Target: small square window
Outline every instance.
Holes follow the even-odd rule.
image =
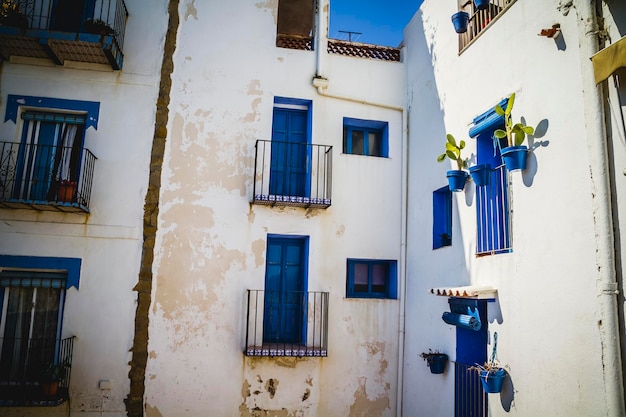
[[[369,156],[388,157],[388,142],[387,138],[388,122],[344,118],[343,141],[343,152],[347,154],[353,154]]]
[[[397,298],[397,262],[392,260],[347,259],[347,284],[346,293],[348,298],[388,298],[393,299]]]

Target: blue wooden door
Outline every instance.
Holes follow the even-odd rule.
[[[53,163],[55,158],[55,153],[60,126],[56,123],[36,122],[25,122],[18,157],[14,198],[32,200],[45,200],[52,180]]]
[[[266,264],[264,317],[263,327],[265,343],[301,343],[303,339],[306,300],[305,281],[304,277],[305,271],[305,238],[298,238],[268,237]]]
[[[273,119],[270,176],[270,195],[307,197],[307,110],[274,108]]]

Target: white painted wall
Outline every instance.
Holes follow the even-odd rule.
[[[582,90],[584,76],[580,66],[588,57],[579,55],[578,10],[559,9],[560,1],[530,0],[518,1],[459,56],[456,35],[450,22],[457,2],[426,1],[405,31],[410,117],[410,154],[408,230],[407,333],[404,391],[404,415],[450,416],[454,411],[454,370],[451,364],[444,375],[431,375],[419,355],[430,348],[443,350],[455,359],[455,330],[440,319],[442,312],[448,310],[447,299],[426,294],[430,287],[470,285],[491,285],[499,289],[496,303],[490,303],[490,334],[499,333],[498,356],[508,367],[514,389],[513,403],[497,395],[489,395],[489,415],[606,416],[598,323],[601,319],[597,281],[591,187]],[[442,149],[446,132],[468,141],[469,155],[475,151],[474,140],[466,137],[471,120],[515,91],[514,122],[523,116],[534,127],[545,118],[549,126],[540,146],[530,156],[527,171],[511,174],[513,253],[481,257],[474,256],[476,227],[473,185],[453,198],[453,246],[431,251],[432,219],[432,191],[446,184],[445,172],[451,166],[434,161]],[[561,25],[565,48],[560,49],[554,40],[536,35],[544,28],[550,28],[555,22]]]
[[[104,71],[82,70],[51,66],[49,62],[41,61],[31,65],[3,62],[0,82],[0,113],[4,116],[8,94],[94,101],[100,102],[98,129],[89,128],[85,135],[85,146],[97,156],[89,215],[0,209],[0,254],[7,255],[81,258],[80,288],[67,290],[62,336],[76,335],[70,391],[72,415],[95,415],[126,416],[124,401],[129,391],[128,364],[133,337],[136,293],[132,290],[137,281],[141,254],[144,198],[146,192],[164,35],[167,22],[166,0],[148,3],[135,0],[126,0],[129,12],[124,49],[125,55],[123,71]],[[21,122],[0,122],[0,137],[7,141],[18,138],[21,132]],[[104,379],[112,381],[113,390],[105,392],[98,389],[98,382]],[[3,408],[1,413],[21,413],[27,411]],[[54,410],[41,408],[38,415],[46,415]]]
[[[180,3],[181,20],[175,57],[166,153],[163,175],[150,324],[150,357],[146,381],[146,416],[175,415],[252,416],[256,407],[274,415],[327,416],[364,415],[394,416],[396,408],[398,333],[400,301],[345,299],[347,257],[401,260],[401,210],[402,112],[319,96],[311,83],[316,71],[316,52],[275,48],[277,1],[253,4],[241,1]],[[308,290],[330,292],[328,358],[247,358],[242,354],[245,341],[245,290],[264,287],[266,238],[268,233],[310,236]],[[271,138],[273,99],[278,96],[313,100],[312,143],[333,146],[332,206],[323,211],[250,205],[252,197],[255,140]],[[404,103],[403,64],[336,56],[323,56],[330,92],[401,107]],[[389,121],[389,159],[342,155],[342,117]],[[271,378],[277,388],[273,395],[267,387]],[[327,20],[328,8],[322,8]]]

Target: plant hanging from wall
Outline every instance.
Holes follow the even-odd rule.
[[[509,96],[506,108],[503,109],[499,104],[495,106],[494,111],[499,115],[504,117],[505,126],[505,130],[498,129],[494,132],[494,136],[498,139],[507,139],[507,146],[501,150],[501,154],[504,161],[505,165],[509,171],[524,170],[526,165],[526,158],[527,146],[522,145],[527,135],[534,135],[534,128],[525,124],[521,121],[517,123],[513,124],[511,114],[515,100],[515,92]]]
[[[467,168],[468,160],[462,157],[462,151],[465,147],[465,141],[461,140],[457,143],[453,135],[446,134],[445,152],[436,157],[438,162],[443,162],[447,157],[457,163],[458,170],[451,170],[447,172],[447,176],[449,183],[449,189],[452,191],[462,191],[464,187],[469,174],[463,168]]]

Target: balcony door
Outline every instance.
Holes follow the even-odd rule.
[[[68,32],[81,32],[83,27],[83,22],[88,19],[92,19],[94,15],[95,0],[54,0],[52,9],[50,30],[54,30]]]
[[[58,341],[60,336],[62,307],[64,295],[65,274],[17,271],[3,271],[3,276],[8,277],[0,279],[0,305],[2,309],[0,313],[0,381],[35,381],[46,364],[55,362],[58,358]]]
[[[263,337],[264,343],[285,343],[298,344],[304,341],[305,318],[307,299],[305,279],[306,275],[306,259],[307,237],[298,237],[269,236],[267,244],[264,308]]]
[[[12,197],[21,200],[46,201],[52,201],[56,200],[59,183],[64,181],[71,182],[76,185],[79,179],[80,161],[85,126],[85,115],[70,115],[27,111],[21,114],[24,122],[16,169],[16,179]]]
[[[273,120],[270,177],[270,185],[269,192],[273,195],[287,196],[308,197],[307,164],[308,146],[308,109],[304,106],[292,105],[288,107],[274,107]]]

